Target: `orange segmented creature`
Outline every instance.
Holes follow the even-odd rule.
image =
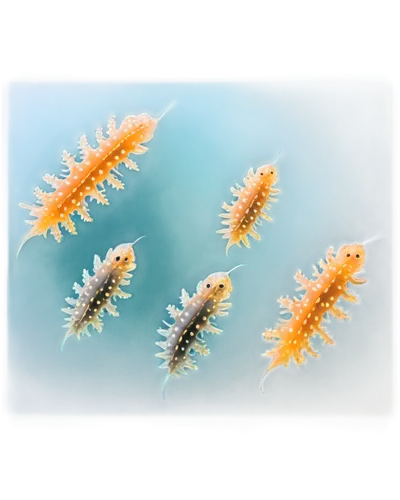
[[[310,344],[310,338],[319,335],[328,345],[334,345],[333,341],[322,326],[322,322],[328,313],[340,320],[349,319],[348,314],[335,305],[340,298],[350,302],[358,302],[357,297],[349,292],[347,288],[348,283],[359,285],[367,281],[354,276],[363,269],[365,258],[365,252],[364,245],[372,240],[360,244],[342,245],[334,257],[333,247],[329,249],[326,256],[326,262],[322,259],[318,266],[322,269],[322,273],[314,265],[314,272],[315,280],[309,280],[298,271],[294,277],[300,286],[297,290],[306,291],[300,300],[296,297],[292,300],[287,297],[281,297],[278,301],[283,309],[282,314],[288,313],[292,316],[288,319],[281,319],[274,330],[267,330],[262,334],[266,342],[276,342],[275,347],[265,353],[264,356],[273,358],[259,386],[262,391],[265,378],[270,371],[280,365],[288,366],[290,359],[294,360],[297,365],[303,364],[305,360],[302,350],[315,357],[320,357]]]
[[[89,325],[101,333],[103,326],[101,319],[105,311],[114,316],[119,316],[116,306],[112,303],[112,299],[119,298],[127,299],[132,295],[121,290],[120,286],[129,285],[131,276],[130,272],[136,270],[136,258],[133,246],[145,236],[142,236],[132,243],[121,244],[114,248],[110,248],[103,262],[98,255],[94,255],[94,275],[90,276],[89,272],[84,268],[83,275],[83,287],[75,282],[73,288],[79,298],[66,297],[66,301],[71,307],[61,309],[68,315],[64,327],[68,329],[61,344],[61,351],[69,337],[74,336],[80,340],[82,335],[90,336]]]
[[[81,161],[76,161],[74,156],[64,150],[62,157],[62,162],[67,168],[63,170],[66,174],[62,178],[47,174],[42,178],[55,189],[50,192],[45,192],[36,186],[34,191],[38,199],[38,204],[30,206],[20,202],[20,206],[30,210],[30,215],[37,219],[25,221],[33,226],[24,239],[18,251],[18,255],[25,242],[35,236],[42,235],[46,237],[49,230],[57,242],[61,241],[62,235],[59,224],[73,234],[77,234],[76,227],[71,217],[76,211],[86,223],[91,221],[86,201],[87,196],[104,205],[110,204],[105,195],[104,185],[105,181],[115,189],[124,189],[124,184],[114,174],[123,175],[116,169],[122,162],[129,170],[140,170],[134,161],[128,156],[132,153],[138,155],[144,153],[149,149],[141,144],[152,140],[158,122],[175,103],[173,103],[160,118],[156,119],[144,113],[137,116],[131,115],[126,117],[117,129],[115,117],[111,117],[108,123],[108,137],[104,137],[100,126],[96,132],[97,148],[90,147],[84,134],[79,141],[79,148],[81,152]]]
[[[273,187],[277,181],[277,175],[275,164],[279,157],[280,153],[275,161],[271,164],[264,165],[258,168],[256,172],[251,168],[244,180],[244,186],[237,185],[231,188],[232,193],[237,198],[231,206],[224,202],[222,208],[227,211],[219,216],[223,218],[222,224],[229,226],[216,232],[221,233],[225,239],[229,239],[226,248],[226,253],[228,253],[230,247],[235,244],[240,247],[242,242],[247,247],[251,247],[247,236],[252,236],[255,240],[260,240],[260,236],[256,231],[254,226],[261,225],[261,218],[269,221],[273,219],[263,209],[270,209],[268,202],[274,202],[278,200],[274,196],[281,192]]]
[[[232,304],[225,302],[229,297],[233,289],[230,277],[231,272],[243,265],[239,265],[227,272],[219,272],[209,275],[205,280],[198,283],[196,293],[191,297],[183,288],[181,297],[182,311],[172,305],[168,305],[167,309],[174,323],[170,324],[164,321],[168,329],[160,328],[157,332],[167,339],[155,343],[163,350],[155,355],[164,361],[159,367],[168,371],[163,383],[162,394],[163,398],[166,383],[171,375],[177,376],[187,374],[187,370],[196,370],[197,366],[194,357],[197,353],[203,356],[209,355],[210,351],[203,337],[203,332],[217,334],[222,332],[211,322],[211,318],[218,316],[224,316],[228,314],[227,310]]]

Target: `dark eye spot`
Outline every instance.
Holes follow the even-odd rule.
[[[273,174],[273,171],[270,171],[270,174]]]
[[[220,288],[224,288],[224,284],[220,284],[219,286]]]
[[[129,261],[128,260],[128,257],[125,257],[125,262]]]
[[[263,176],[265,174],[261,172],[260,175]]]
[[[348,252],[347,257],[350,257],[350,253],[349,254]]]
[[[120,260],[120,256],[117,256],[116,259],[116,261],[119,261]]]
[[[205,286],[208,288],[212,287],[211,286],[209,283]]]
[[[356,258],[359,258],[361,256],[358,254],[356,254]]]

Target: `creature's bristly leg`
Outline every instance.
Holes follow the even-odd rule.
[[[295,275],[295,279],[300,286],[295,290],[305,290],[309,287],[310,281],[310,280],[303,275],[300,270],[298,271],[297,271]]]

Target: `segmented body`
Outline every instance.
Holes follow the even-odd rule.
[[[33,226],[23,241],[21,247],[29,239],[35,236],[42,235],[46,237],[49,230],[56,240],[60,243],[62,236],[59,224],[73,234],[77,234],[71,215],[77,212],[85,222],[91,222],[86,199],[95,200],[99,203],[105,205],[110,204],[105,196],[104,181],[116,189],[124,189],[124,184],[114,174],[122,175],[117,171],[118,164],[124,164],[129,170],[138,170],[137,164],[128,157],[132,153],[137,155],[145,153],[147,149],[142,143],[147,142],[152,138],[158,121],[145,113],[138,116],[127,116],[118,129],[113,116],[108,123],[108,137],[104,138],[101,127],[96,130],[97,149],[90,147],[85,135],[79,140],[79,146],[81,153],[81,161],[76,161],[74,156],[64,150],[61,161],[66,165],[66,176],[58,177],[47,174],[42,178],[53,187],[55,191],[45,192],[37,187],[35,193],[38,199],[38,204],[31,206],[21,203],[20,206],[30,210],[30,215],[37,219],[25,221]]]
[[[194,357],[196,353],[205,356],[210,352],[202,336],[202,332],[217,334],[222,332],[211,321],[211,317],[228,315],[227,310],[232,304],[224,302],[229,296],[232,289],[231,281],[227,273],[214,273],[198,284],[196,292],[191,298],[183,288],[180,300],[184,309],[180,310],[170,304],[167,309],[174,322],[170,324],[166,323],[167,329],[159,329],[158,332],[167,339],[155,344],[164,350],[156,355],[165,361],[159,366],[168,370],[166,381],[170,375],[178,376],[182,374],[186,374],[188,369],[196,370],[197,366]]]
[[[270,221],[271,217],[263,210],[271,208],[267,202],[273,202],[278,200],[273,196],[278,194],[279,190],[273,187],[277,181],[277,176],[274,164],[269,164],[258,168],[256,172],[250,169],[244,181],[244,187],[237,184],[236,188],[232,187],[231,190],[233,194],[237,199],[230,205],[224,202],[222,207],[227,213],[219,214],[223,219],[222,224],[229,226],[216,232],[223,234],[223,238],[229,239],[226,248],[227,253],[231,246],[235,244],[240,247],[242,241],[246,248],[250,246],[248,236],[252,236],[254,239],[259,240],[261,236],[255,231],[255,226],[260,225],[262,219]]]
[[[106,310],[111,316],[119,316],[116,307],[112,302],[113,298],[128,298],[132,295],[121,290],[120,286],[129,285],[132,274],[128,273],[136,268],[133,251],[130,244],[125,244],[109,250],[103,263],[98,255],[94,256],[94,275],[90,276],[86,268],[83,272],[83,287],[77,283],[72,287],[78,296],[77,299],[69,297],[65,300],[71,307],[61,309],[68,315],[65,327],[69,329],[63,340],[62,348],[69,337],[74,335],[79,339],[84,335],[90,336],[89,325],[101,333],[103,326],[101,318]]]
[[[306,361],[302,351],[315,357],[319,356],[310,343],[311,338],[318,335],[329,345],[335,344],[322,325],[328,313],[340,320],[349,319],[348,315],[336,305],[340,298],[352,302],[358,302],[357,297],[349,292],[347,288],[348,283],[359,284],[366,283],[363,279],[356,278],[354,274],[360,271],[364,263],[365,252],[362,245],[356,244],[342,246],[335,257],[331,247],[326,256],[326,262],[322,260],[319,263],[322,273],[314,266],[314,272],[315,280],[309,280],[298,271],[295,276],[296,281],[300,284],[299,290],[306,291],[300,300],[295,297],[293,301],[287,297],[281,297],[278,301],[284,309],[283,314],[290,313],[290,319],[282,319],[273,330],[266,330],[263,335],[264,339],[269,342],[276,342],[276,346],[263,355],[273,358],[265,374],[280,365],[287,366],[292,358],[298,365]]]

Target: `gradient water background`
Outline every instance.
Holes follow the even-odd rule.
[[[9,281],[9,404],[18,413],[213,413],[316,414],[389,413],[392,401],[391,252],[391,113],[392,99],[390,87],[377,83],[332,84],[241,85],[237,84],[64,84],[13,85],[10,90],[9,121],[10,264]],[[124,173],[125,191],[107,190],[111,206],[89,205],[95,223],[77,222],[78,236],[66,234],[60,245],[51,237],[31,239],[15,260],[16,249],[29,227],[24,222],[28,213],[17,206],[19,202],[33,203],[33,187],[46,187],[41,178],[46,173],[61,173],[60,155],[64,148],[75,154],[78,138],[85,133],[93,145],[95,129],[115,113],[118,125],[126,115],[146,112],[158,117],[174,99],[180,102],[160,123],[145,155],[137,157],[140,173],[119,169]],[[279,316],[278,296],[295,294],[294,274],[299,267],[310,278],[313,265],[324,256],[328,247],[364,240],[379,234],[385,239],[368,247],[365,276],[369,283],[356,289],[362,304],[343,304],[352,317],[350,322],[331,321],[327,328],[337,345],[325,346],[317,339],[313,342],[321,358],[308,360],[305,366],[273,370],[266,382],[266,396],[261,395],[257,386],[268,362],[261,354],[269,346],[260,337],[265,328],[273,327]],[[165,372],[158,369],[157,329],[167,317],[165,306],[177,302],[182,286],[192,294],[199,280],[216,271],[227,270],[240,262],[247,265],[232,274],[234,288],[229,316],[217,319],[224,334],[207,338],[212,354],[198,360],[198,371],[167,383],[165,402],[160,397]],[[72,284],[80,279],[83,268],[91,270],[95,252],[103,258],[109,248],[144,234],[148,237],[136,245],[137,267],[129,288],[133,298],[118,301],[119,318],[105,317],[103,333],[78,341],[71,339],[61,354],[64,297],[72,295]],[[273,160],[281,147],[283,152],[278,164],[280,196],[270,213],[275,221],[262,224],[260,242],[253,241],[251,250],[234,248],[226,258],[223,241],[215,232],[220,226],[221,202],[231,200],[230,187],[243,178],[248,169]]]

